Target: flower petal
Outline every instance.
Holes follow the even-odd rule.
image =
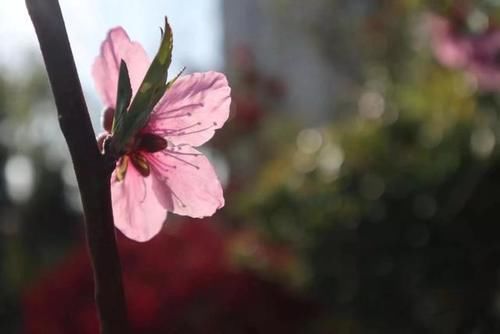
[[[160,202],[153,190],[153,176],[146,177],[142,177],[136,169],[129,163],[124,180],[120,182],[116,180],[115,172],[112,176],[111,187],[113,211],[115,226],[130,239],[142,242],[149,240],[159,232],[166,218],[167,211]]]
[[[106,107],[115,107],[120,63],[123,58],[128,67],[132,90],[134,95],[140,85],[149,67],[150,61],[143,47],[138,42],[132,42],[124,29],[119,26],[109,31],[106,39],[101,45],[100,54],[96,59],[92,68],[92,73],[96,87]]]
[[[148,155],[147,158],[151,165],[152,174],[157,175],[153,180],[153,189],[161,202],[168,210],[177,214],[198,218],[210,216],[214,214],[216,210],[224,206],[223,190],[216,174],[209,160],[201,153],[195,149],[188,146],[182,146],[175,149],[168,149]]]
[[[209,140],[217,129],[221,128],[229,116],[230,104],[230,88],[224,74],[216,72],[202,72],[180,77],[165,94],[157,105],[146,127],[146,131],[153,132],[166,138],[174,144],[188,144],[192,146],[198,146]]]

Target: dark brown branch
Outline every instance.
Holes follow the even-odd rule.
[[[119,334],[128,333],[128,325],[119,258],[116,246],[114,231],[110,191],[110,174],[103,157],[98,151],[93,130],[74,62],[61,11],[57,0],[26,0],[27,7],[37,34],[58,111],[59,122],[69,148],[80,190],[83,205],[87,238],[94,274],[96,298],[102,333],[111,334]]]

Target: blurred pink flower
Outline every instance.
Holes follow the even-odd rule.
[[[182,76],[167,91],[155,107],[145,127],[139,131],[129,145],[126,152],[118,161],[112,176],[111,187],[115,224],[127,237],[139,241],[147,241],[159,232],[168,212],[197,218],[209,216],[224,205],[222,188],[212,166],[206,157],[194,148],[206,143],[214,134],[215,130],[223,126],[229,115],[230,103],[230,88],[224,75],[216,72],[205,72]],[[120,63],[122,59],[128,65],[131,87],[134,95],[148,70],[150,62],[144,49],[139,43],[131,41],[124,30],[119,27],[111,30],[102,45],[100,54],[95,61],[92,71],[96,86],[107,109],[103,117],[105,130],[111,135],[111,120],[115,109]],[[106,135],[100,135],[101,144]]]
[[[495,29],[487,32],[475,38],[472,44],[473,51],[471,60],[468,67],[470,71],[476,78],[481,89],[489,91],[495,91],[500,90],[500,30]]]
[[[449,20],[447,18],[435,15],[431,15],[427,18],[429,21],[432,46],[435,55],[438,61],[444,66],[456,69],[465,67],[469,61],[471,54],[471,40],[464,34],[459,32],[455,25]]]
[[[454,69],[461,69],[472,75],[477,82],[478,88],[485,91],[494,91],[500,89],[500,30],[495,28],[491,28],[479,33],[473,33],[467,30],[464,23],[456,19],[455,20],[437,15],[431,15],[428,19],[430,23],[431,42],[433,51],[437,60],[444,66]]]

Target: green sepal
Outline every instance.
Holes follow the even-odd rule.
[[[166,90],[167,90],[173,85],[186,69],[186,67],[183,67],[181,71],[172,79],[168,82],[166,86]]]
[[[113,120],[112,132],[113,134],[123,121],[124,116],[130,103],[132,96],[132,91],[128,69],[126,64],[122,59],[121,61],[119,75],[117,96],[116,107]]]
[[[118,152],[122,151],[130,140],[139,130],[145,126],[154,107],[159,101],[164,94],[167,88],[168,69],[171,63],[173,40],[172,31],[167,19],[165,17],[165,28],[162,32],[162,40],[159,49],[148,70],[129,108],[128,112],[123,113],[122,121],[116,124],[116,128],[114,129],[113,140],[115,148]]]

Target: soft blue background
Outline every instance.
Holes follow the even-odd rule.
[[[99,50],[99,46],[109,28],[119,25],[125,27],[132,39],[140,41],[144,46],[150,55],[154,54],[159,41],[160,33],[159,27],[163,25],[163,17],[167,15],[174,30],[175,45],[174,49],[173,72],[187,66],[190,71],[199,70],[218,69],[223,65],[222,50],[222,24],[220,6],[220,0],[185,0],[181,1],[167,0],[87,0],[83,1],[69,0],[60,0],[79,73],[91,106],[96,99],[90,75],[90,67]],[[24,1],[0,0],[0,40],[2,44],[0,51],[0,67],[18,77],[26,63],[40,60],[34,32],[29,20]]]

